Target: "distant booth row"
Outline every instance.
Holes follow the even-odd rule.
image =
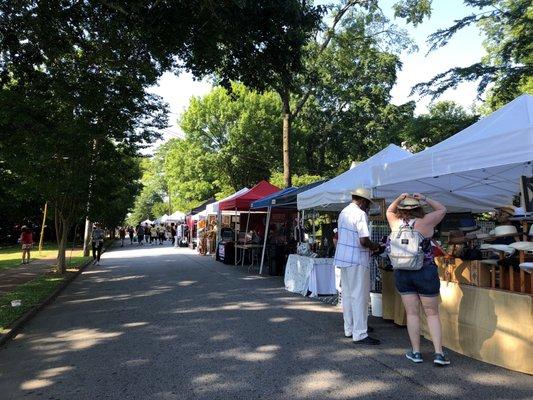
[[[385,216],[386,206],[401,193],[422,193],[442,202],[449,212],[435,232],[440,254],[436,257],[441,283],[441,311],[444,345],[460,353],[517,371],[533,374],[533,242],[533,96],[523,95],[495,112],[446,140],[419,153],[413,154],[395,145],[391,145],[331,180],[281,190],[264,180],[251,188],[244,188],[219,202],[211,199],[186,218],[191,240],[202,254],[210,254],[225,264],[247,266],[249,271],[272,275],[283,275],[286,289],[307,296],[337,296],[343,286],[333,263],[338,213],[351,201],[351,191],[360,186],[372,190],[374,201],[369,214],[373,241],[383,241],[390,232]],[[371,261],[372,314],[405,326],[406,318],[399,294],[395,290],[394,276],[387,258],[375,255]],[[429,336],[427,328],[423,328],[424,335]]]

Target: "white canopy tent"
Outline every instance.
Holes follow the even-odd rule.
[[[370,188],[372,185],[372,167],[394,161],[405,159],[413,155],[409,152],[393,144],[391,144],[365,161],[354,166],[349,170],[326,182],[297,195],[297,206],[299,210],[308,209],[340,211],[351,201],[351,192],[358,187],[363,187]]]
[[[522,95],[495,112],[446,140],[408,158],[374,167],[372,173],[374,184],[374,193],[376,197],[385,197],[389,202],[402,192],[418,192],[426,194],[440,201],[453,211],[467,210],[477,212],[487,211],[510,203],[514,195],[519,194],[519,176],[532,176],[533,169],[533,95]]]
[[[250,189],[245,187],[229,196],[216,202],[207,205],[206,210],[208,215],[213,215],[218,214],[219,210],[219,204],[223,202],[232,199],[241,195],[249,191]]]
[[[157,221],[160,223],[166,223],[169,217],[169,215],[168,214],[164,214],[164,215],[158,218]]]
[[[167,222],[181,222],[185,220],[185,213],[178,211],[176,211],[168,217]]]
[[[147,224],[151,225],[151,224],[154,222],[148,219],[147,219],[143,221],[142,220],[141,225],[145,226],[143,225]]]

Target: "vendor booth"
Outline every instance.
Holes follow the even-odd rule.
[[[311,227],[312,231],[310,247],[302,246],[297,257],[292,257],[287,264],[285,277],[286,287],[289,291],[294,287],[298,292],[300,288],[299,284],[293,283],[295,279],[301,283],[301,271],[312,271],[310,266],[317,265],[316,270],[322,270],[321,274],[311,274],[310,282],[316,279],[319,287],[323,284],[332,295],[331,289],[335,287],[336,273],[332,264],[334,251],[334,231],[338,214],[351,200],[351,193],[355,188],[360,186],[367,187],[371,186],[372,167],[412,156],[411,153],[395,145],[391,144],[373,156],[331,180],[300,189],[287,195],[292,197],[291,201],[301,212],[300,220],[302,227],[306,221],[311,220]],[[315,229],[315,220],[320,216],[321,221],[319,228]],[[321,235],[316,235],[318,230]],[[322,272],[328,270],[327,274]],[[312,288],[308,289],[313,292]]]
[[[533,303],[532,290],[533,246],[531,239],[533,217],[525,210],[488,232],[482,232],[479,226],[468,228],[459,219],[454,231],[441,232],[440,238],[447,254],[436,259],[441,281],[441,303],[440,310],[443,327],[443,344],[453,350],[480,360],[533,375]],[[403,160],[387,163],[373,168],[374,195],[391,201],[402,192],[420,192],[442,202],[450,212],[489,212],[512,203],[519,196],[521,180],[530,179],[533,174],[533,96],[524,95],[450,138],[434,146]],[[392,273],[385,273],[383,289],[384,316],[403,324],[404,318],[399,296],[395,293]],[[461,252],[456,251],[458,246],[463,247]],[[429,337],[427,327],[423,333]]]
[[[266,181],[261,181],[252,188],[235,195],[218,203],[218,213],[224,218],[224,212],[232,212],[233,215],[227,215],[227,219],[223,218],[220,223],[220,238],[222,239],[227,229],[233,230],[233,240],[220,240],[217,245],[217,259],[226,263],[230,260],[229,252],[233,247],[234,264],[239,263],[238,254],[244,257],[246,250],[252,250],[252,244],[246,242],[246,229],[243,230],[245,221],[242,218],[242,213],[250,213],[251,203],[264,197],[279,191],[280,189]],[[253,251],[257,252],[262,245],[258,243]]]

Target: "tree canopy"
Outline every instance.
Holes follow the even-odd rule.
[[[455,88],[462,82],[479,80],[478,93],[482,94],[489,87],[488,103],[493,111],[525,92],[531,93],[533,89],[533,5],[530,0],[464,0],[464,4],[480,10],[456,21],[451,27],[437,31],[428,38],[432,51],[447,44],[455,34],[466,27],[474,24],[479,27],[485,36],[484,45],[487,55],[478,62],[466,67],[455,67],[437,75],[429,81],[415,85],[414,91],[424,95],[429,95],[435,98],[451,88]]]

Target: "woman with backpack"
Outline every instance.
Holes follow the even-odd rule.
[[[442,338],[439,308],[440,283],[437,266],[434,261],[431,240],[435,228],[442,220],[446,214],[446,208],[438,202],[418,193],[411,195],[403,193],[388,207],[386,215],[392,232],[389,241],[389,256],[394,269],[396,287],[401,296],[407,315],[407,326],[412,348],[406,355],[408,359],[416,363],[424,362],[420,351],[420,330],[419,309],[421,304],[425,313],[435,351],[433,364],[442,366],[451,364],[442,351]],[[434,210],[426,214],[422,203],[425,203]]]

